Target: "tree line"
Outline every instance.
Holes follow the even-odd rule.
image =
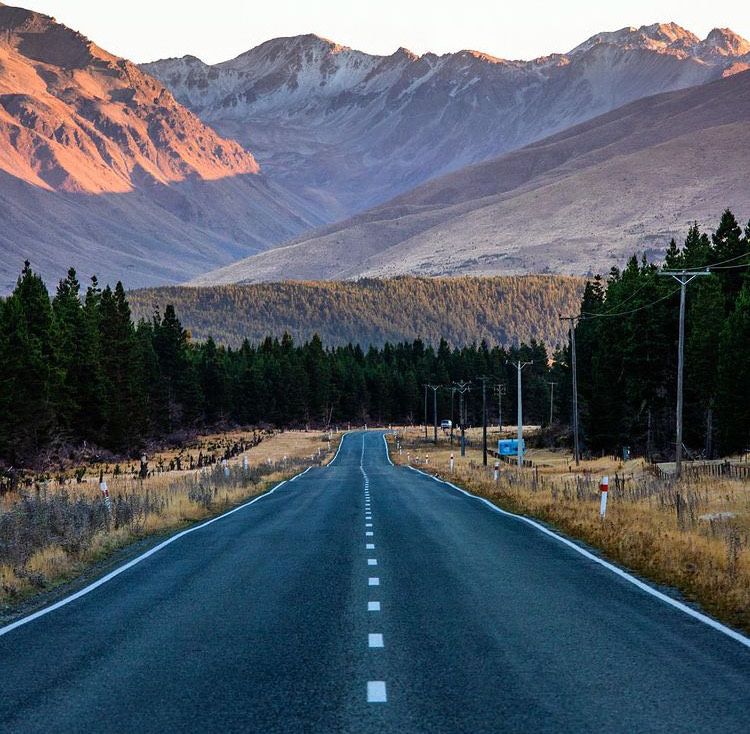
[[[564,440],[572,406],[570,343],[550,353],[541,340],[504,347],[486,340],[452,347],[444,337],[432,343],[418,338],[362,347],[357,341],[326,346],[317,334],[298,343],[287,333],[253,342],[246,338],[237,346],[220,345],[210,337],[194,342],[171,303],[135,320],[122,283],[102,288],[94,277],[84,292],[72,269],[51,298],[42,279],[26,264],[12,293],[0,303],[0,461],[7,466],[52,462],[70,447],[85,444],[125,455],[139,451],[146,441],[183,431],[225,425],[324,426],[349,423],[418,423],[434,421],[432,393],[424,385],[439,385],[437,419],[458,419],[459,396],[450,388],[458,381],[471,382],[464,419],[470,424],[481,424],[481,376],[486,378],[489,423],[500,421],[497,385],[503,385],[503,423],[516,422],[516,361],[530,362],[523,372],[523,406],[525,423],[548,424],[550,410]],[[679,285],[655,264],[633,257],[622,270],[613,267],[606,280],[597,276],[586,284],[580,304],[575,306],[580,426],[583,450],[593,452],[618,452],[624,447],[658,459],[674,452]],[[691,453],[712,456],[742,451],[750,446],[750,275],[750,224],[743,230],[728,210],[711,236],[692,225],[682,246],[671,241],[663,268],[712,270],[688,286],[685,385],[685,443]]]
[[[750,447],[750,222],[743,230],[732,213],[726,210],[712,236],[702,232],[696,223],[690,228],[681,247],[672,239],[662,267],[633,257],[622,270],[613,267],[606,280],[596,277],[585,286],[576,333],[580,415],[584,446],[593,451],[618,451],[625,445],[639,453],[659,458],[674,455],[680,285],[663,270],[711,270],[711,275],[696,278],[687,286],[684,389],[684,443],[690,455],[710,457],[741,452]],[[565,376],[560,408],[566,420],[570,414],[570,348],[565,350],[560,365]]]
[[[364,349],[356,343],[326,348],[318,335],[297,345],[289,334],[266,338],[256,345],[245,339],[237,349],[217,344],[213,338],[194,342],[171,305],[135,322],[122,284],[101,288],[95,277],[83,292],[74,269],[69,271],[51,298],[41,277],[26,263],[13,292],[0,302],[0,460],[7,466],[54,461],[67,447],[85,444],[122,454],[135,454],[148,439],[168,436],[178,431],[224,425],[321,426],[346,422],[409,423],[424,420],[424,383],[445,385],[486,375],[490,383],[513,378],[509,358],[534,362],[525,373],[525,408],[530,419],[540,421],[547,412],[548,353],[539,341],[507,349],[484,342],[452,349],[443,338],[435,348],[419,339]],[[447,389],[439,392],[438,419],[457,417],[458,398]],[[476,384],[466,400],[468,421],[480,421],[480,402]],[[509,389],[505,409],[510,416],[515,408],[515,392]],[[428,405],[428,422],[432,422],[432,398]],[[487,405],[494,405],[490,386]]]
[[[482,342],[507,345],[534,340],[557,346],[565,342],[567,333],[557,317],[560,311],[568,312],[578,306],[585,282],[583,278],[563,275],[524,275],[512,276],[427,278],[408,276],[382,279],[370,278],[353,281],[292,282],[227,285],[196,288],[175,286],[138,290],[128,294],[135,318],[149,318],[155,307],[163,310],[167,304],[172,304],[195,339],[202,341],[212,336],[217,342],[239,348],[245,338],[258,343],[269,335],[281,338],[286,331],[299,343],[309,341],[316,332],[327,346],[342,346],[356,342],[364,348],[420,338],[437,346],[442,337],[453,347]]]

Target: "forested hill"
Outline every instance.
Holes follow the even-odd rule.
[[[565,327],[559,320],[559,314],[577,313],[584,284],[583,278],[535,275],[489,277],[364,279],[357,281],[286,282],[204,287],[167,287],[132,291],[128,296],[134,317],[150,319],[156,308],[163,314],[166,304],[172,304],[194,339],[203,340],[210,335],[218,342],[238,347],[244,338],[257,343],[269,335],[281,337],[286,331],[298,342],[308,341],[316,332],[328,346],[356,343],[367,346],[420,338],[437,346],[442,336],[453,346],[461,346],[484,340],[491,344],[511,344],[536,340],[553,346],[565,342]]]

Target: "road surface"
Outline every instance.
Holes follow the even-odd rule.
[[[674,608],[546,534],[424,475],[389,465],[382,433],[348,434],[333,464],[314,469],[244,508],[180,538],[83,596],[0,636],[0,729],[4,732],[339,732],[608,732],[747,732],[750,728],[750,648]]]

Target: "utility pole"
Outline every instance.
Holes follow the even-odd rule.
[[[553,418],[554,393],[554,388],[557,382],[551,381],[546,382],[550,387],[551,390],[550,395],[550,410],[549,425],[552,426]]]
[[[573,399],[573,424],[575,465],[579,466],[580,460],[579,437],[578,393],[577,388],[576,344],[575,337],[576,321],[581,317],[564,317],[560,316],[560,321],[569,321],[570,328],[571,350],[572,383]]]
[[[684,359],[685,319],[686,287],[695,277],[711,275],[709,271],[691,272],[683,270],[679,271],[665,270],[659,272],[659,275],[672,277],[680,283],[680,301],[679,324],[678,356],[677,396],[676,419],[676,448],[675,477],[680,479],[682,468],[682,456],[683,444],[682,440],[683,430],[683,381]]]
[[[427,392],[428,386],[426,383],[424,386],[424,437],[427,441]]]
[[[521,374],[524,367],[533,364],[533,360],[528,362],[521,362],[520,359],[514,363],[517,368],[517,442],[518,440],[517,453],[518,467],[522,469],[523,463],[523,424],[522,401],[522,383]]]
[[[439,385],[434,385],[428,384],[426,387],[433,390],[433,410],[434,432],[434,444],[437,445],[437,391],[443,386]]]
[[[498,427],[502,432],[502,396],[506,394],[506,387],[505,383],[499,383],[496,387],[498,394],[499,411],[498,414]]]
[[[489,378],[484,376],[479,378],[482,383],[482,413],[483,447],[483,465],[487,467],[487,457],[488,453],[487,448],[487,420],[486,397],[486,384]]]
[[[464,393],[470,389],[470,384],[467,382],[462,381],[455,383],[454,388],[459,394],[460,403],[459,408],[459,416],[461,424],[461,456],[465,456],[465,437],[464,414]]]

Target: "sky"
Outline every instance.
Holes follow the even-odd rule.
[[[672,20],[704,38],[713,27],[728,27],[750,39],[750,2],[733,0],[694,1],[648,0],[516,0],[512,3],[495,0],[464,0],[445,2],[435,0],[210,0],[201,2],[168,0],[122,0],[116,3],[99,0],[4,0],[6,5],[18,5],[43,12],[88,36],[104,49],[137,62],[191,53],[210,63],[226,60],[272,38],[313,32],[342,44],[370,53],[389,54],[402,46],[420,54],[429,51],[440,54],[469,48],[503,58],[529,59],[555,52],[566,52],[597,32]]]

